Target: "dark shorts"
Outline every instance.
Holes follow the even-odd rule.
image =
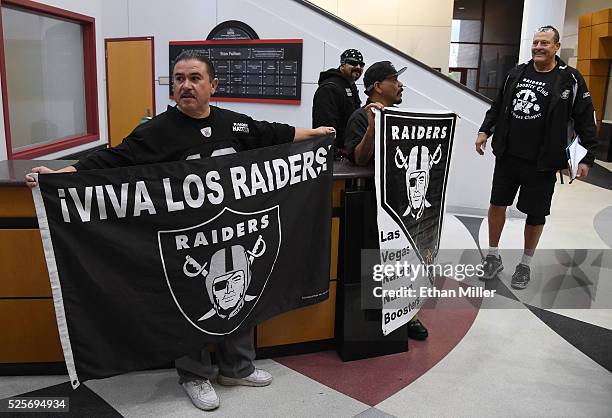
[[[505,156],[501,158],[497,158],[494,171],[490,203],[496,206],[511,206],[518,190],[519,192],[517,207],[523,213],[534,216],[549,216],[552,197],[556,180],[556,171],[537,171],[535,163],[519,158]]]

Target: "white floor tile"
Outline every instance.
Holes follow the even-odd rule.
[[[60,375],[58,376],[6,376],[0,377],[0,399],[15,396],[24,393],[63,383],[68,381],[68,375]]]
[[[447,213],[444,217],[444,222],[440,242],[440,249],[476,249],[477,247],[476,242],[464,224],[452,213]]]
[[[215,383],[214,387],[220,398],[220,407],[214,411],[207,412],[205,416],[216,417],[266,417],[277,416],[306,417],[342,417],[353,416],[366,410],[369,406],[327,387],[272,360],[261,360],[255,362],[258,367],[266,369],[273,374],[274,380],[270,386],[261,388],[243,387],[224,387]],[[134,373],[96,381],[87,382],[86,385],[103,398],[123,415],[127,417],[150,417],[154,416],[179,417],[202,416],[203,412],[195,408],[179,384],[175,370],[164,370],[154,372]]]
[[[612,406],[612,374],[600,366],[561,338],[526,309],[500,310],[481,310],[472,327],[456,348],[432,369],[412,384],[376,406],[380,410],[399,417],[410,416],[486,417],[497,416],[580,416],[591,417],[608,416]]]

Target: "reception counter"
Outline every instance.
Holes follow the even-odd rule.
[[[66,166],[71,161],[2,161],[0,165],[0,331],[0,374],[27,372],[35,373],[58,370],[52,365],[63,361],[50,285],[31,192],[25,185],[24,177],[31,167],[44,164],[52,168],[60,168]]]
[[[0,161],[0,278],[0,374],[20,374],[52,372],[63,366],[63,356],[58,335],[50,286],[31,193],[25,184],[24,177],[33,166],[44,165],[54,168],[64,167],[74,161]],[[259,356],[281,355],[335,348],[341,350],[346,347],[346,320],[348,303],[343,289],[345,284],[359,283],[359,249],[372,243],[363,242],[363,216],[368,217],[370,225],[376,217],[371,213],[364,214],[364,208],[371,207],[363,203],[362,193],[351,197],[351,192],[363,190],[365,183],[371,183],[374,169],[354,166],[347,161],[334,163],[333,208],[331,240],[330,297],[325,302],[284,313],[256,326],[254,338]],[[347,217],[347,205],[349,201],[362,207],[357,226],[346,225],[356,214]],[[353,355],[343,356],[339,350],[342,357],[348,359],[361,357]],[[353,245],[345,245],[347,234]],[[342,282],[346,275],[354,276]]]

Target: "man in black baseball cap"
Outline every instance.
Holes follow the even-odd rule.
[[[312,124],[314,128],[321,126],[328,126],[336,128],[336,148],[342,155],[344,146],[344,131],[348,120],[353,111],[361,107],[361,103],[358,90],[355,83],[361,76],[365,65],[362,54],[357,49],[347,49],[340,55],[340,67],[329,69],[320,73],[317,90],[314,95],[312,113]]]
[[[372,163],[374,150],[374,115],[370,109],[387,107],[400,104],[402,100],[403,84],[397,78],[406,70],[406,66],[397,71],[390,61],[382,61],[372,64],[366,71],[364,77],[365,94],[369,97],[365,106],[355,111],[350,117],[346,128],[344,140],[348,158],[357,165],[367,165]]]
[[[385,107],[390,107],[402,103],[403,84],[397,78],[406,70],[406,66],[397,71],[390,61],[381,61],[373,64],[367,69],[364,76],[365,93],[369,96],[366,105],[353,112],[346,127],[345,142],[348,159],[358,165],[368,165],[373,163],[374,153],[374,119],[373,108],[381,110]],[[428,331],[416,316],[408,324],[408,337],[417,340],[425,340],[428,336]]]
[[[398,76],[402,74],[406,69],[406,67],[401,68],[398,72],[390,61],[381,61],[373,64],[369,67],[364,76],[365,93],[370,96],[377,82],[381,83],[388,79],[397,81]],[[400,85],[399,91],[397,88],[396,91],[399,94],[396,100],[388,106],[401,103],[401,95],[402,89]],[[392,99],[389,97],[383,97],[386,99]]]

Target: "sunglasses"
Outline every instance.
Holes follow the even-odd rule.
[[[366,64],[362,61],[357,60],[353,59],[347,59],[343,61],[345,62],[343,63],[353,66],[359,66],[364,67],[365,65]]]
[[[549,26],[543,26],[545,27],[540,27],[535,31],[538,32],[554,32],[555,30],[555,29]]]

